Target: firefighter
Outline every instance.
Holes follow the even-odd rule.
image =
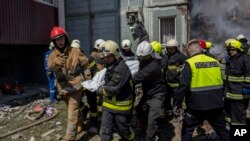
[[[135,60],[135,55],[132,51],[131,49],[132,45],[131,41],[127,39],[123,40],[122,43],[121,56],[125,61],[130,60]]]
[[[137,118],[139,121],[147,124],[146,135],[146,141],[154,141],[159,125],[159,119],[160,119],[164,116],[164,112],[163,107],[165,96],[164,96],[166,92],[166,87],[164,82],[163,75],[161,68],[161,63],[156,56],[150,43],[146,41],[142,41],[138,46],[136,51],[136,55],[139,61],[139,71],[132,76],[133,79],[135,84],[142,83],[142,87],[143,95],[139,103],[136,108]]]
[[[94,44],[94,47],[92,53],[91,51],[91,55],[93,58],[100,57],[102,58],[103,56],[103,52],[102,54],[103,48],[103,46],[105,42],[103,39],[97,39]]]
[[[229,57],[228,61],[226,62],[225,77],[224,75],[225,85],[225,94],[226,92],[225,101],[225,110],[227,114],[226,119],[229,122],[233,125],[245,125],[246,123],[246,111],[248,106],[250,95],[250,59],[249,55],[243,54],[244,50],[241,43],[238,41],[234,39],[235,40],[230,40],[226,46],[226,47]]]
[[[222,75],[219,63],[217,60],[202,53],[202,49],[200,48],[198,40],[191,40],[187,45],[187,52],[190,58],[185,61],[184,67],[181,73],[180,81],[180,85],[177,91],[177,95],[173,110],[175,115],[179,106],[181,106],[182,102],[184,98],[187,93],[191,92],[188,104],[186,113],[183,121],[182,134],[182,141],[192,141],[192,136],[194,129],[198,127],[202,124],[204,120],[208,121],[218,135],[221,141],[229,141],[229,132],[226,130],[223,109],[224,104],[223,99],[223,84]]]
[[[68,112],[68,121],[67,126],[66,133],[63,140],[75,140],[77,133],[77,129],[81,129],[83,125],[81,119],[80,109],[80,105],[81,97],[83,89],[80,83],[90,76],[88,69],[88,61],[87,57],[83,54],[79,48],[71,47],[69,41],[68,36],[66,32],[63,28],[59,27],[54,27],[51,31],[51,39],[54,43],[55,47],[52,52],[49,56],[48,61],[48,67],[55,72],[59,94],[65,102],[67,106]]]
[[[241,34],[237,36],[236,39],[241,42],[243,47],[244,51],[245,54],[250,55],[250,45],[246,42],[248,42],[247,38],[242,34]]]
[[[202,52],[206,55],[211,56],[209,57],[215,58],[215,56],[208,51],[212,48],[210,47],[214,47],[214,45],[210,42],[202,40],[199,40],[199,44],[202,49]]]
[[[167,90],[166,100],[164,106],[165,104],[165,114],[166,118],[168,118],[172,116],[172,110],[171,99],[173,99],[174,100],[176,96],[176,91],[179,85],[179,79],[182,67],[187,57],[178,50],[179,46],[178,42],[176,40],[172,39],[166,43],[167,55],[168,65],[166,70],[165,73],[166,84]],[[181,120],[181,117],[177,116],[179,117],[174,117],[177,118],[175,119],[180,118],[179,120]]]
[[[45,53],[44,68],[45,67],[46,74],[49,84],[49,90],[50,96],[49,100],[50,98],[50,103],[55,103],[59,100],[57,100],[56,89],[55,79],[56,79],[55,73],[48,68],[48,57],[51,53],[54,47],[54,45],[52,41],[49,46],[49,50]]]
[[[102,39],[97,39],[94,44],[94,48],[89,57],[89,66],[91,73],[92,78],[93,78],[97,71],[105,65],[104,56],[103,52],[104,46],[105,41]],[[87,100],[89,107],[89,120],[88,124],[89,128],[88,130],[90,134],[98,134],[98,109],[97,96],[96,92],[92,92],[87,90],[85,91],[87,99]]]
[[[102,115],[100,131],[100,136],[102,141],[108,141],[112,140],[113,135],[114,125],[116,125],[123,140],[134,140],[134,133],[131,127],[131,114],[133,102],[132,103],[133,90],[131,84],[131,73],[129,69],[124,60],[120,57],[120,53],[118,44],[111,40],[107,40],[104,45],[104,59],[106,62],[106,69],[107,69],[104,80],[105,80],[105,84],[97,89],[97,94],[102,95],[103,97],[102,111]]]

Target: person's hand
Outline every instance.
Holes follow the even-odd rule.
[[[67,56],[64,56],[63,54],[61,55],[56,58],[55,57],[55,61],[56,65],[57,65],[61,66],[65,64],[67,59]]]
[[[180,106],[174,106],[173,109],[173,113],[175,116],[179,116],[179,111],[178,113],[179,107]]]

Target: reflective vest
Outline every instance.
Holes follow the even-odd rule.
[[[218,61],[214,59],[203,54],[201,54],[199,55],[193,56],[193,57],[187,60],[191,68],[192,74],[192,76],[190,88],[191,92],[205,91],[210,90],[219,89],[223,87],[222,73],[221,72],[220,66]]]

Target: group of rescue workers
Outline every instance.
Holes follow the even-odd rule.
[[[95,41],[94,48],[90,55],[86,55],[81,49],[79,40],[75,40],[70,44],[68,36],[65,30],[60,27],[54,27],[51,32],[51,37],[52,43],[50,47],[51,51],[46,60],[48,77],[56,80],[56,85],[59,95],[66,102],[68,113],[68,119],[66,133],[63,140],[68,141],[76,140],[77,134],[84,130],[84,120],[86,120],[86,113],[89,112],[89,125],[88,132],[100,135],[102,141],[112,141],[113,133],[117,131],[123,140],[136,140],[137,133],[141,131],[134,131],[132,127],[132,114],[135,110],[138,125],[144,125],[144,128],[140,128],[145,135],[144,141],[155,141],[159,125],[165,123],[160,123],[161,119],[173,116],[179,120],[183,120],[182,125],[181,140],[186,141],[191,141],[193,132],[197,127],[201,126],[204,120],[207,120],[217,134],[221,141],[229,141],[229,130],[226,125],[226,121],[231,125],[246,125],[246,111],[248,106],[250,95],[250,61],[247,40],[242,34],[235,39],[226,40],[224,47],[226,48],[228,54],[225,60],[226,66],[225,73],[222,73],[220,63],[209,51],[213,44],[207,41],[194,39],[188,42],[185,48],[187,54],[185,55],[179,51],[179,45],[177,41],[173,39],[162,45],[158,42],[142,41],[138,44],[135,55],[131,50],[132,44],[130,40],[123,40],[120,48],[117,43],[111,40],[105,40],[99,39]],[[81,86],[81,82],[92,79],[96,73],[105,68],[107,68],[104,79],[105,83],[94,92],[85,89]],[[125,62],[129,60],[139,60],[139,66],[138,72],[132,74],[129,68]],[[98,96],[102,101],[100,128],[98,123]],[[137,95],[142,95],[140,101],[135,107],[134,103]],[[49,100],[53,102],[57,101],[54,90]],[[83,95],[86,95],[89,108],[82,101]],[[183,112],[180,112],[183,108],[185,113],[181,119]],[[50,84],[51,89],[54,84]],[[159,139],[162,140],[170,140],[168,139]]]

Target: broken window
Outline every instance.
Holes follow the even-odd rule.
[[[176,27],[175,29],[176,25],[176,18],[174,17],[170,17],[166,18],[160,18],[159,21],[159,31],[160,41],[161,43],[165,43],[169,40],[171,39],[175,39],[176,37],[176,32],[175,34],[176,30],[175,31]]]

